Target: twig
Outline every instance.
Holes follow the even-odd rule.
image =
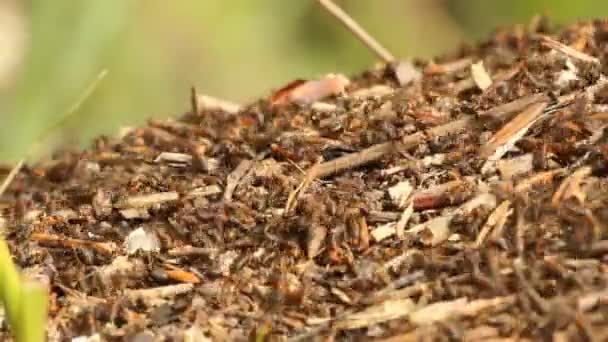
[[[68,238],[63,237],[44,233],[35,233],[31,235],[31,239],[38,242],[43,245],[64,247],[65,248],[90,248],[107,255],[112,255],[116,249],[116,245],[114,243],[110,243]]]
[[[396,143],[392,141],[376,145],[361,151],[337,158],[333,160],[318,164],[317,164],[310,169],[302,182],[289,196],[286,206],[286,212],[288,212],[294,207],[298,195],[316,179],[326,177],[344,170],[354,168],[379,159],[393,151]]]
[[[499,160],[506,153],[526,134],[530,127],[542,117],[547,107],[547,102],[542,102],[531,105],[506,124],[492,136],[486,145],[481,148],[480,153],[481,156],[491,162]]]
[[[388,63],[395,61],[395,57],[378,42],[372,37],[355,21],[344,11],[330,0],[318,0],[319,4],[332,15],[336,18],[350,31],[368,47],[372,51],[385,62]]]
[[[0,186],[0,196],[2,196],[10,184],[19,172],[25,161],[25,159],[21,159],[11,170],[3,182]]]
[[[198,94],[196,97],[196,102],[198,110],[220,110],[225,112],[229,114],[234,114],[238,113],[241,109],[240,105],[236,103],[206,95]]]
[[[497,230],[501,230],[504,226],[508,217],[513,212],[510,208],[511,203],[507,200],[505,200],[493,211],[488,218],[485,224],[478,235],[474,245],[475,249],[481,248],[484,242],[485,242],[486,238],[493,229]]]
[[[191,110],[193,114],[198,115],[199,113],[199,106],[198,95],[196,87],[192,86],[190,90],[191,90],[190,98],[191,106]]]
[[[472,58],[463,58],[457,60],[441,64],[430,63],[424,68],[423,72],[428,75],[447,74],[453,73],[459,71],[468,67],[472,64]]]
[[[515,112],[524,110],[528,106],[538,102],[547,101],[548,99],[547,95],[543,94],[534,94],[519,98],[510,102],[494,107],[484,112],[477,114],[481,117],[492,117],[498,119],[505,115]]]
[[[471,122],[471,118],[463,118],[443,125],[434,127],[422,132],[417,132],[404,137],[399,141],[391,141],[375,145],[361,151],[337,158],[333,160],[318,164],[309,169],[304,179],[296,189],[289,194],[285,209],[285,213],[289,213],[295,206],[298,197],[315,179],[322,178],[378,160],[385,156],[398,151],[408,149],[425,141],[455,133],[464,129],[470,126]]]
[[[163,298],[174,297],[178,295],[185,294],[192,291],[195,285],[192,284],[179,284],[175,285],[171,285],[153,288],[142,289],[134,290],[130,290],[125,292],[125,296],[132,299],[155,300],[159,298]]]
[[[584,179],[589,176],[592,172],[592,168],[589,166],[583,166],[575,171],[570,175],[564,179],[552,197],[551,201],[552,207],[558,208],[561,202],[570,198],[575,198],[581,204],[585,202],[586,194],[581,190],[581,185]]]
[[[529,190],[533,187],[540,184],[547,184],[553,181],[554,177],[563,174],[568,170],[565,168],[560,168],[558,169],[550,170],[537,173],[519,181],[519,184],[512,190],[516,193],[521,193],[525,192]]]
[[[223,198],[225,202],[231,202],[233,194],[240,181],[249,171],[254,165],[254,162],[250,160],[242,160],[239,164],[227,177],[225,190]]]
[[[433,186],[429,188],[418,191],[412,196],[413,210],[420,211],[431,209],[435,209],[447,206],[455,205],[466,201],[472,194],[474,190],[474,186],[469,182],[461,180],[455,180]]]
[[[149,194],[141,195],[137,195],[129,197],[120,202],[115,206],[118,208],[145,208],[150,207],[154,205],[161,204],[167,202],[177,201],[179,198],[179,194],[173,190],[169,192],[161,192]]]
[[[555,50],[569,57],[580,60],[585,62],[599,64],[600,62],[598,58],[589,55],[582,52],[578,51],[573,48],[555,40],[547,36],[541,36],[542,41],[543,45]]]

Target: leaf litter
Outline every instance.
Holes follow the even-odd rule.
[[[126,129],[117,137],[99,137],[90,149],[58,151],[51,160],[23,167],[0,200],[2,229],[18,265],[50,283],[49,340],[257,340],[261,341],[346,340],[557,340],[580,341],[607,339],[608,323],[608,235],[605,224],[608,219],[608,141],[605,134],[608,99],[608,21],[600,20],[575,24],[557,31],[538,21],[532,26],[499,29],[489,40],[431,61],[387,62],[352,78],[334,74],[312,81],[297,81],[254,103],[239,105],[192,92],[192,110],[176,119],[152,120],[146,126]],[[9,338],[3,325],[0,336]]]

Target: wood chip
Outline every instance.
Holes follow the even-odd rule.
[[[492,80],[490,76],[483,65],[483,60],[478,62],[471,65],[471,74],[474,81],[478,88],[484,91],[489,88],[492,84]]]
[[[187,198],[206,197],[222,193],[222,188],[218,185],[211,185],[207,186],[193,189],[187,193],[185,197]]]
[[[408,316],[411,312],[415,310],[415,305],[411,299],[399,299],[397,300],[390,300],[374,306],[372,306],[360,312],[349,314],[342,318],[337,319],[334,323],[334,328],[342,330],[347,330],[358,329],[400,318]]]
[[[154,231],[148,230],[140,227],[130,232],[125,241],[125,248],[128,254],[133,254],[140,250],[144,252],[158,252],[160,249],[160,241]]]
[[[400,86],[405,86],[420,79],[422,75],[420,71],[410,62],[406,61],[401,61],[396,63],[393,69],[398,82]]]
[[[385,224],[378,227],[372,230],[370,234],[371,234],[372,238],[377,242],[379,242],[395,234],[396,232],[396,224],[395,222],[391,222],[386,224]]]
[[[422,308],[417,309],[410,314],[409,319],[413,324],[422,325],[431,324],[438,321],[444,321],[451,317],[454,317],[469,301],[465,298],[460,298],[453,300],[434,303],[428,305]]]
[[[510,207],[512,202],[505,200],[496,208],[488,218],[485,224],[482,228],[476,239],[475,244],[475,248],[480,248],[486,240],[487,237],[491,230],[493,229],[501,231],[505,224],[508,218],[513,211]]]
[[[315,102],[323,99],[327,97],[340,94],[344,92],[346,87],[349,83],[349,79],[344,76],[339,74],[330,74],[318,80],[308,81],[299,81],[296,83],[291,83],[277,91],[271,96],[271,104],[274,106],[283,105],[289,103],[295,103],[303,105],[309,105]]]
[[[153,161],[156,163],[164,162],[189,164],[191,163],[193,158],[192,155],[188,154],[171,152],[163,152],[158,155],[158,157]]]
[[[242,160],[239,164],[228,176],[226,182],[225,192],[223,197],[225,202],[231,202],[233,194],[237,186],[240,181],[245,175],[253,166],[254,162],[250,160]]]
[[[487,144],[480,148],[480,156],[487,159],[490,162],[499,160],[526,134],[528,130],[534,123],[540,119],[544,111],[547,106],[547,102],[541,102],[530,106],[506,124],[497,132],[491,137]]]
[[[225,100],[206,95],[198,94],[196,98],[198,105],[199,110],[220,110],[230,114],[237,114],[241,109],[241,105]]]
[[[389,188],[388,191],[390,197],[394,205],[400,208],[403,208],[405,202],[409,197],[413,190],[412,186],[408,180],[405,180],[394,185]]]
[[[129,290],[124,293],[125,296],[133,300],[137,299],[148,300],[152,300],[160,298],[169,298],[188,293],[192,291],[194,287],[193,284],[178,284],[176,285],[171,285],[153,288],[133,290]]]
[[[386,96],[394,93],[394,89],[390,87],[383,85],[377,85],[372,87],[360,89],[352,93],[351,96],[355,98],[362,99]]]
[[[177,201],[179,198],[179,194],[173,190],[169,192],[161,192],[149,194],[141,195],[131,196],[119,202],[116,206],[118,208],[146,208],[151,206],[168,202]]]
[[[472,195],[473,187],[469,182],[462,180],[456,180],[433,186],[427,189],[422,189],[415,192],[412,196],[413,208],[418,211],[430,209],[437,209],[447,206],[459,204],[465,201]]]
[[[111,242],[100,242],[87,240],[67,238],[60,236],[41,233],[33,233],[30,238],[35,241],[44,246],[67,248],[90,248],[102,254],[111,255],[115,252],[117,248],[115,244]]]
[[[445,215],[436,217],[424,223],[416,225],[405,232],[407,234],[415,234],[423,244],[427,246],[434,247],[446,241],[450,235],[450,224],[454,214],[447,214]]]
[[[589,176],[592,172],[592,168],[588,166],[585,166],[578,169],[565,179],[562,182],[552,197],[551,203],[555,208],[559,207],[560,203],[570,198],[575,198],[580,203],[584,203],[586,198],[586,194],[581,188],[581,184],[585,178]]]
[[[457,60],[441,64],[430,63],[425,67],[424,72],[425,74],[429,75],[444,74],[448,74],[460,71],[465,69],[472,64],[472,58],[463,58]]]
[[[499,160],[497,163],[497,168],[503,180],[510,180],[517,176],[523,175],[532,171],[533,169],[533,161],[534,157],[532,153],[528,153],[514,158]]]
[[[414,205],[413,201],[409,201],[409,205],[404,209],[400,218],[399,219],[395,228],[397,237],[401,239],[404,237],[405,233],[405,229],[414,211]]]

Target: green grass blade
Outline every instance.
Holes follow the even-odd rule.
[[[0,239],[0,300],[4,304],[8,318],[10,324],[14,327],[19,316],[21,296],[21,291],[20,276],[12,260],[8,246],[5,241]]]
[[[46,326],[48,306],[48,293],[45,287],[36,283],[27,283],[23,285],[22,291],[20,316],[16,325],[16,329],[15,333],[19,342],[43,342],[46,338]]]

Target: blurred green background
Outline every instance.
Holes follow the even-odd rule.
[[[189,87],[193,85],[202,93],[238,102],[247,102],[261,96],[295,78],[311,78],[330,72],[357,73],[372,65],[376,59],[332,18],[321,10],[314,0],[43,0],[0,0],[0,161],[9,162],[19,158],[42,131],[63,116],[102,69],[108,69],[109,74],[94,93],[39,152],[45,153],[62,146],[81,146],[98,134],[113,134],[122,126],[140,124],[148,118],[166,117],[182,113],[188,108]],[[376,0],[335,0],[392,52],[399,57],[431,57],[454,49],[459,43],[484,37],[496,26],[514,23],[526,23],[534,14],[547,14],[558,24],[608,15],[608,1],[602,0]]]

